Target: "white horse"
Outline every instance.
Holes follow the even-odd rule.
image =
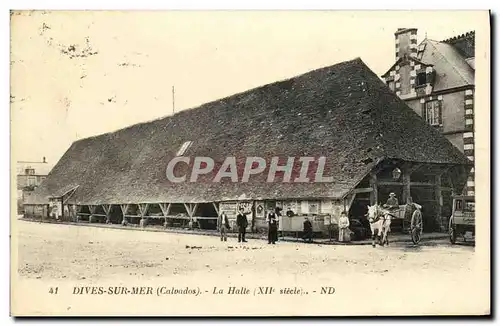
[[[385,244],[389,245],[388,234],[390,231],[391,219],[391,215],[389,211],[377,204],[372,206],[368,206],[368,217],[372,234],[372,246],[374,247],[376,246],[375,237],[381,246]]]

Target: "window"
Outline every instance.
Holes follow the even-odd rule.
[[[426,78],[426,73],[424,72],[417,74],[416,82],[416,86],[426,85],[425,84],[427,83]]]
[[[392,91],[396,90],[395,89],[395,85],[394,81],[388,81],[387,84],[388,86],[391,90]]]
[[[314,215],[319,214],[320,210],[320,202],[316,201],[309,201],[309,214],[310,214]]]
[[[465,205],[464,211],[473,212],[475,211],[475,202],[471,201],[467,201],[466,200]]]
[[[36,184],[36,177],[32,176],[29,176],[28,179],[28,186],[35,186]]]
[[[461,200],[456,200],[455,206],[455,210],[458,211],[462,211],[463,207],[463,201]]]
[[[32,168],[26,168],[25,170],[25,174],[28,175],[33,175],[35,174],[35,170]]]
[[[186,141],[181,147],[177,153],[176,156],[182,156],[186,151],[192,143],[192,141]]]
[[[425,104],[425,108],[424,112],[426,121],[431,125],[434,126],[439,126],[441,123],[441,105],[440,101],[436,100],[434,101],[426,102]]]

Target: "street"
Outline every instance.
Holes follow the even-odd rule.
[[[155,232],[132,231],[80,226],[45,224],[33,222],[17,221],[19,247],[18,256],[18,274],[25,287],[38,287],[44,284],[122,284],[182,284],[186,282],[207,285],[212,292],[212,285],[227,285],[244,286],[252,284],[294,287],[306,287],[319,282],[323,286],[334,286],[343,304],[352,303],[348,310],[359,313],[366,312],[365,301],[374,303],[380,313],[392,307],[369,297],[373,291],[386,297],[386,303],[398,300],[394,292],[409,304],[409,311],[431,308],[449,302],[448,310],[454,311],[456,307],[464,305],[468,294],[480,290],[464,280],[472,280],[476,268],[474,246],[449,245],[447,241],[428,241],[417,247],[407,243],[395,243],[385,248],[366,246],[344,246],[278,242],[275,246],[261,240],[250,240],[244,244],[238,244],[236,238],[229,238],[227,242],[222,242],[216,237]],[[416,306],[412,306],[413,299],[420,303]],[[455,295],[460,287],[460,296]],[[108,314],[115,309],[107,309]]]
[[[223,243],[216,237],[156,232],[148,232],[34,223],[30,222],[20,222],[19,245],[19,274],[27,278],[89,280],[98,281],[110,278],[133,276],[148,279],[164,276],[177,275],[185,275],[197,271],[206,271],[231,274],[252,272],[267,273],[316,274],[318,270],[332,267],[330,272],[334,274],[365,274],[396,273],[407,270],[424,270],[443,273],[466,271],[474,253],[474,248],[464,245],[451,246],[447,240],[421,242],[421,246],[415,246],[410,243],[394,243],[385,248],[366,246],[337,246],[281,242],[273,246],[262,240],[250,240],[245,244],[239,244],[234,237]]]

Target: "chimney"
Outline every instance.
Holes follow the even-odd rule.
[[[42,163],[48,163],[46,161],[46,157],[43,157],[43,159]]]
[[[417,28],[399,28],[395,33],[396,61],[404,57],[417,57]]]

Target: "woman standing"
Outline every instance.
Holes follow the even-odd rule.
[[[345,211],[343,211],[339,219],[339,241],[341,242],[345,242],[350,240],[348,240],[349,224],[349,220],[347,216]]]

